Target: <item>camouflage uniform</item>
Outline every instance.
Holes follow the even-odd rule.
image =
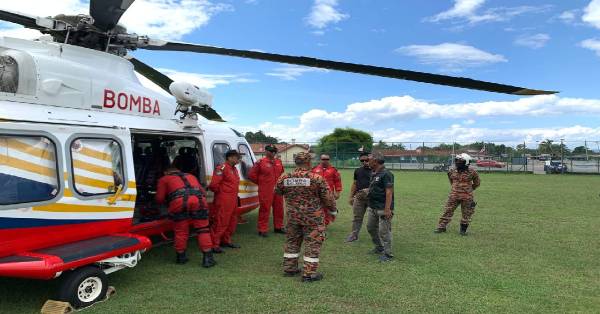
[[[471,168],[468,168],[463,171],[459,171],[455,167],[448,172],[448,176],[451,186],[451,191],[438,224],[438,228],[445,229],[451,220],[455,210],[460,203],[461,207],[462,216],[461,221],[461,225],[468,225],[470,222],[475,209],[475,203],[473,197],[473,191],[480,186],[480,180],[477,171]]]
[[[327,183],[321,176],[311,173],[311,169],[299,167],[290,173],[282,175],[278,180],[275,191],[279,194],[284,196],[287,216],[286,241],[284,248],[284,272],[288,274],[298,273],[298,261],[300,254],[300,250],[303,240],[305,245],[304,254],[304,267],[303,276],[308,277],[316,273],[319,263],[319,256],[322,244],[325,238],[324,209],[334,207],[334,201],[329,192]],[[295,159],[303,158],[304,154],[300,153]]]

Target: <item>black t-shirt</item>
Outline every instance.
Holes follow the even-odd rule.
[[[370,168],[361,167],[354,170],[354,179],[356,182],[356,187],[357,191],[364,189],[369,188],[371,177],[372,172]]]
[[[368,196],[368,206],[374,209],[381,210],[385,208],[386,190],[388,187],[393,189],[394,185],[394,177],[392,173],[385,168],[383,168],[376,173],[372,173]],[[395,209],[394,208],[394,194],[392,194],[391,210]]]

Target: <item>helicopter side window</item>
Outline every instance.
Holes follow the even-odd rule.
[[[9,56],[0,56],[0,92],[9,93],[17,93],[18,89],[19,75],[18,69],[18,65],[15,59]]]
[[[230,151],[230,147],[228,144],[224,143],[215,143],[212,148],[214,167],[215,168],[219,165],[224,163],[225,161],[225,154],[229,149]]]
[[[60,188],[56,146],[54,142],[47,137],[39,136],[24,136],[0,135],[0,206],[5,205],[39,202],[52,200],[57,196]]]
[[[251,154],[250,150],[247,145],[243,144],[239,144],[241,145],[238,145],[238,150],[241,155],[240,165],[242,176],[246,179],[250,170],[254,164],[254,161]]]
[[[88,138],[79,138],[71,142],[71,152],[73,183],[74,190],[81,196],[89,196],[106,195],[115,193],[119,187],[124,185],[124,170],[121,145],[116,141],[112,139]]]

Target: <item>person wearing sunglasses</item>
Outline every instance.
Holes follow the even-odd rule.
[[[352,230],[345,241],[348,243],[357,241],[362,226],[368,203],[367,197],[372,171],[369,165],[369,154],[365,152],[360,154],[359,160],[361,164],[354,172],[353,183],[350,192],[350,198],[349,202],[353,210],[353,215]]]
[[[322,176],[326,181],[333,196],[334,196],[335,200],[339,199],[340,195],[342,191],[342,186],[341,177],[339,171],[334,167],[330,163],[330,155],[322,154],[320,160],[321,158],[321,163],[312,169],[312,173]],[[325,217],[325,224],[328,225],[335,220],[335,215],[338,211],[333,211],[327,213]]]

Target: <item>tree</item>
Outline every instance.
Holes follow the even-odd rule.
[[[584,146],[579,146],[574,148],[572,153],[576,155],[583,155],[587,153],[588,149]]]
[[[378,143],[373,146],[374,149],[381,150],[386,149],[401,150],[405,150],[405,148],[404,144],[400,143],[393,143],[389,144],[381,140]]]
[[[317,147],[314,149],[321,154],[328,154],[333,156],[337,156],[338,159],[344,159],[344,155],[355,157],[361,147],[366,152],[372,151],[373,145],[373,138],[369,133],[359,130],[351,128],[337,128],[330,134],[326,135],[319,139]]]
[[[262,130],[260,130],[256,132],[246,132],[245,137],[248,142],[252,144],[257,143],[264,143],[275,144],[280,143],[278,139],[274,137],[266,135]]]

